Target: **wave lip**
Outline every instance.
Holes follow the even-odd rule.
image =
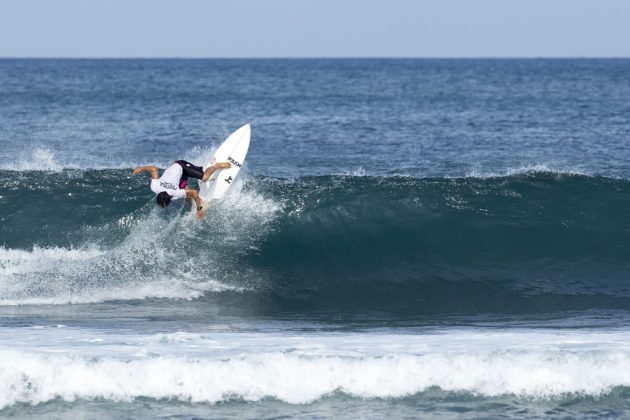
[[[20,154],[16,159],[5,161],[0,164],[0,170],[9,171],[31,171],[57,173],[67,170],[101,170],[124,169],[130,170],[138,164],[157,164],[161,167],[167,167],[170,163],[169,161],[153,162],[133,162],[135,161],[102,162],[97,160],[91,161],[76,162],[62,160],[52,151],[46,147],[36,147]]]
[[[568,168],[542,163],[537,164],[523,165],[517,167],[509,168],[503,171],[494,171],[474,170],[466,174],[464,178],[476,178],[481,179],[514,177],[526,175],[542,175],[546,174],[562,176],[570,176],[575,175],[586,176],[590,176],[593,174],[578,168],[572,167]]]
[[[64,165],[58,163],[53,153],[48,148],[37,148],[32,150],[30,157],[15,161],[6,162],[0,165],[0,169],[4,170],[21,171],[37,171],[58,172],[64,169]]]

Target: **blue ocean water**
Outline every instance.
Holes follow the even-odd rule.
[[[4,60],[0,60],[0,415],[40,417],[319,418],[437,417],[442,418],[627,417],[630,413],[630,218],[630,60]],[[183,202],[157,209],[146,177],[131,177],[135,164],[155,164],[163,168],[179,158],[203,165],[223,139],[247,121],[252,124],[251,148],[244,169],[224,200],[215,204],[201,223]]]

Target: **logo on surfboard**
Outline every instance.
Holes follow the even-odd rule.
[[[232,158],[233,157],[228,156],[227,160],[233,164],[238,167],[241,167],[241,163],[238,162]]]

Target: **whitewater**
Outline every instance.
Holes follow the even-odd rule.
[[[194,403],[215,403],[233,400],[256,401],[266,398],[274,398],[289,404],[307,404],[338,392],[353,398],[399,398],[421,394],[430,389],[484,396],[510,395],[521,398],[546,398],[563,399],[588,396],[602,398],[617,388],[630,386],[630,348],[628,331],[610,332],[522,331],[440,330],[432,329],[401,334],[368,331],[359,333],[305,333],[293,335],[249,332],[161,333],[146,335],[80,329],[58,326],[30,328],[10,337],[3,330],[0,342],[11,345],[14,350],[2,350],[0,368],[3,373],[0,408],[19,403],[41,404],[56,399],[69,400],[102,398],[114,401],[132,401],[136,398],[171,399]],[[34,338],[47,341],[47,348],[34,352],[30,344]],[[67,340],[77,343],[71,354],[67,354]]]

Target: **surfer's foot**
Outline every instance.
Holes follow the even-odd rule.
[[[218,169],[226,169],[231,167],[231,164],[228,162],[219,162],[207,168],[202,178],[202,181],[207,181],[214,172]]]
[[[231,163],[227,162],[217,162],[219,163],[215,163],[214,167],[217,169],[227,169],[231,167]]]

